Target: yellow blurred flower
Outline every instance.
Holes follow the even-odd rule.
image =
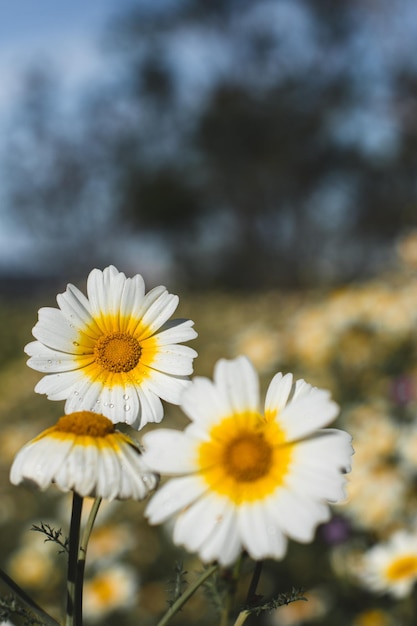
[[[356,616],[351,626],[391,626],[393,623],[388,613],[380,609],[371,609],[362,612]]]
[[[85,618],[92,621],[100,620],[105,616],[110,613],[117,610],[127,610],[137,603],[137,599],[139,587],[139,583],[135,569],[129,566],[119,564],[101,570],[91,578],[85,581],[83,610]]]

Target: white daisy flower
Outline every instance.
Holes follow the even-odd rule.
[[[337,502],[344,498],[344,472],[350,471],[351,437],[346,433],[336,429],[321,430],[338,414],[338,406],[331,400],[328,392],[314,388],[300,379],[293,384],[293,375],[276,374],[267,390],[264,413],[259,409],[259,381],[253,366],[244,356],[231,361],[221,360],[216,364],[213,383],[206,378],[196,377],[183,395],[181,406],[191,421],[184,432],[162,429],[147,433],[143,439],[146,463],[155,471],[174,476],[151,498],[145,513],[152,524],[162,523],[175,515],[173,542],[199,554],[204,562],[218,560],[223,566],[232,564],[243,549],[256,561],[268,557],[279,559],[286,553],[287,537],[303,542],[312,541],[316,525],[329,519],[330,513],[327,501]]]
[[[142,500],[158,485],[158,476],[147,467],[137,443],[121,432],[116,430],[114,424],[106,417],[92,412],[82,411],[61,417],[53,427],[47,429],[20,449],[11,465],[10,478],[13,485],[24,483],[33,484],[45,491],[51,484],[55,484],[62,492],[74,491],[81,496],[101,497],[108,500],[119,499],[129,499]]]
[[[69,284],[65,292],[57,295],[58,309],[48,307],[39,309],[39,319],[32,332],[37,341],[28,344],[24,350],[29,355],[28,366],[46,374],[35,387],[35,392],[47,394],[50,400],[66,400],[65,412],[70,413],[81,410],[93,411],[109,417],[114,423],[125,422],[139,429],[149,422],[160,422],[163,416],[161,399],[177,405],[192,371],[192,362],[197,353],[192,348],[178,344],[192,339],[197,335],[190,320],[168,320],[178,306],[178,296],[170,294],[162,285],[145,294],[144,279],[139,275],[128,278],[111,265],[102,271],[94,268],[88,276],[86,297],[74,286]]]
[[[372,591],[383,593],[385,592],[400,599],[410,594],[417,579],[417,534],[403,530],[399,530],[394,533],[387,542],[377,544],[365,553],[359,575],[362,583]]]
[[[128,565],[116,564],[103,568],[92,577],[85,581],[84,592],[83,612],[87,620],[94,621],[102,620],[112,612],[118,610],[126,611],[135,605],[137,601],[139,590],[139,583],[137,574],[134,568]]]

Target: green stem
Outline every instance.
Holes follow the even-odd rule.
[[[243,556],[241,556],[236,562],[232,570],[228,572],[227,584],[227,588],[225,600],[223,609],[220,621],[219,626],[227,626],[229,622],[229,619],[231,612],[236,591],[237,583],[239,578],[240,572]]]
[[[94,502],[89,514],[82,536],[78,552],[76,585],[75,592],[75,605],[78,609],[79,615],[82,616],[83,596],[84,576],[85,570],[86,556],[89,539],[93,528],[98,511],[102,501],[102,498],[95,498]]]
[[[263,565],[263,561],[259,561],[255,563],[255,567],[249,587],[246,599],[246,604],[250,605],[255,603],[257,599],[257,587],[259,583]],[[239,614],[233,626],[242,626],[250,614],[250,611],[244,608]]]
[[[246,610],[242,610],[239,614],[233,626],[242,626],[250,614],[250,612]]]
[[[263,561],[256,561],[255,566],[250,585],[248,591],[246,599],[246,605],[250,605],[257,601],[257,595],[256,593],[262,570],[263,565]]]
[[[83,502],[83,498],[74,492],[73,499],[69,538],[68,574],[67,577],[67,599],[66,622],[66,626],[82,626],[82,608],[80,604],[80,595],[78,581],[78,558],[80,538],[80,532],[81,518]]]
[[[50,616],[31,598],[22,590],[16,582],[12,579],[0,568],[0,578],[12,592],[14,594],[18,597],[22,605],[27,609],[41,618],[42,622],[46,626],[59,626],[59,624]]]
[[[216,564],[210,567],[206,570],[203,573],[194,583],[187,588],[184,592],[172,605],[158,623],[157,626],[165,626],[169,621],[181,608],[202,584],[218,569],[218,565]]]

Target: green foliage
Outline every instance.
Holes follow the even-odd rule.
[[[61,553],[65,552],[68,553],[68,536],[62,539],[63,535],[61,529],[56,530],[47,523],[41,522],[40,526],[33,524],[31,530],[44,534],[46,538],[44,539],[45,543],[50,541],[56,543],[61,549],[58,551]]]
[[[265,612],[270,612],[282,606],[298,601],[303,601],[307,602],[309,600],[304,595],[304,590],[293,587],[290,591],[281,593],[271,600],[259,602],[260,603],[247,605],[242,609],[258,617]]]

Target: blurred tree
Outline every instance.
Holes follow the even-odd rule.
[[[20,127],[25,135],[24,149],[8,152],[13,204],[26,216],[37,209],[33,227],[55,229],[68,222],[68,212],[81,216],[88,203],[107,210],[91,209],[102,229],[118,220],[128,224],[141,235],[151,234],[168,251],[181,279],[191,286],[211,284],[240,287],[293,286],[319,280],[345,280],[371,273],[396,235],[416,222],[416,134],[402,105],[415,102],[416,70],[403,58],[383,64],[376,73],[366,56],[368,47],[375,56],[377,43],[368,34],[375,19],[390,20],[390,5],[374,7],[364,3],[338,3],[337,11],[329,10],[329,0],[284,1],[185,0],[161,5],[141,2],[108,33],[108,54],[119,70],[111,88],[101,86],[80,111],[82,131],[77,134],[58,123],[56,111],[51,110],[50,93],[29,83],[29,93]]]
[[[99,178],[100,163],[89,142],[89,135],[84,135],[81,130],[62,116],[59,101],[58,79],[51,71],[34,67],[27,74],[13,132],[8,140],[4,162],[10,202],[16,221],[37,240],[39,266],[53,274],[62,272],[69,261],[73,274],[90,265],[92,259],[100,259],[100,244],[103,233],[108,231],[109,223],[109,209],[105,202],[105,189]]]

